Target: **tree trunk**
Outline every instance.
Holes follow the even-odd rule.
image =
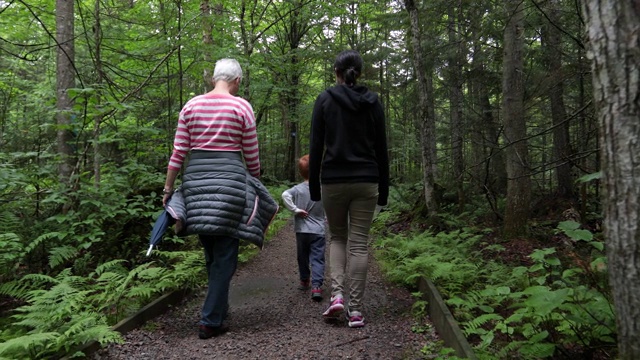
[[[505,126],[504,136],[507,147],[506,156],[506,167],[508,179],[504,224],[504,237],[513,238],[526,234],[531,194],[528,164],[528,145],[526,139],[526,126],[524,106],[523,71],[523,46],[524,6],[522,0],[505,0],[508,21],[504,33],[503,89],[503,118]]]
[[[182,46],[178,46],[176,51],[177,55],[178,66],[179,80],[177,83],[178,86],[179,102],[181,108],[186,102],[184,99],[184,76],[185,74],[182,57]],[[177,37],[177,43],[182,43],[182,17],[183,13],[182,4],[182,0],[174,0],[177,8],[177,28],[178,30],[176,35]]]
[[[459,211],[463,212],[465,201],[463,182],[464,165],[463,158],[463,134],[462,111],[463,102],[462,83],[462,52],[456,30],[457,25],[455,8],[452,4],[448,9],[449,26],[448,33],[448,42],[450,47],[449,66],[449,76],[450,82],[449,87],[451,134],[451,152],[453,171],[453,178],[458,200]]]
[[[61,182],[69,186],[74,167],[74,151],[71,143],[73,139],[71,113],[73,102],[69,95],[68,90],[75,87],[74,56],[74,0],[56,0],[56,39],[58,47],[57,50],[57,67],[56,90],[57,94],[56,109],[57,109],[56,120],[58,128],[57,133],[57,143],[58,153],[61,158],[58,171]]]
[[[292,182],[296,181],[297,169],[297,160],[300,156],[299,131],[298,123],[299,119],[299,106],[301,102],[301,95],[300,84],[302,76],[302,69],[301,62],[305,59],[300,55],[301,49],[301,42],[311,28],[310,23],[307,18],[308,14],[302,12],[303,4],[299,2],[290,3],[292,10],[288,12],[283,24],[284,37],[287,41],[286,47],[283,54],[285,56],[287,65],[284,70],[283,78],[286,79],[287,90],[283,91],[281,99],[283,103],[283,118],[288,136],[284,167],[284,174],[288,180]]]
[[[571,163],[570,159],[571,155],[569,129],[569,123],[566,119],[566,111],[564,101],[564,78],[562,74],[562,44],[560,31],[557,27],[561,24],[559,14],[559,7],[558,0],[550,0],[548,3],[548,10],[547,14],[549,21],[543,32],[543,49],[547,64],[549,77],[549,97],[553,126],[554,162],[559,195],[566,198],[573,198],[573,182],[571,174]]]
[[[95,65],[97,77],[96,82],[98,91],[96,93],[96,105],[100,110],[101,96],[101,91],[103,80],[103,68],[101,55],[102,33],[100,18],[100,0],[95,0],[94,11],[95,22],[94,29],[95,51]],[[97,189],[100,185],[101,179],[101,149],[100,142],[101,124],[104,117],[99,109],[94,120],[93,148],[94,150],[94,185]]]
[[[472,99],[473,112],[472,123],[472,167],[468,169],[478,191],[485,194],[495,214],[498,215],[496,195],[505,195],[507,178],[504,159],[499,140],[501,135],[500,125],[494,115],[494,109],[490,101],[489,80],[490,74],[487,70],[487,52],[484,48],[482,37],[481,26],[484,8],[476,6],[470,16],[470,20],[473,42],[472,74],[469,87],[472,88],[469,92]]]
[[[240,17],[239,22],[244,55],[247,60],[249,60],[254,50],[255,43],[258,39],[254,36],[255,26],[256,26],[253,21],[253,13],[249,14],[250,22],[248,23],[249,27],[247,27],[247,4],[246,0],[242,0],[241,5]],[[246,66],[243,72],[244,94],[245,99],[250,102],[252,101],[251,94],[251,78],[250,67]],[[258,120],[261,117],[257,117]]]
[[[489,93],[485,85],[480,90],[481,111],[484,121],[488,151],[488,156],[489,162],[487,168],[488,174],[485,183],[492,194],[506,195],[507,179],[505,153],[501,148],[499,138],[500,140],[502,130],[498,120],[494,118],[493,113],[494,109],[491,105],[489,98]]]
[[[211,5],[209,0],[202,0],[200,4],[202,30],[203,32],[202,36],[203,50],[203,59],[205,63],[203,74],[203,89],[205,93],[213,89],[213,84],[212,80],[214,64],[211,57],[211,53],[213,48],[213,21]]]
[[[603,200],[605,217],[604,232],[607,245],[608,268],[617,318],[617,334],[619,358],[623,360],[640,359],[640,284],[640,141],[640,51],[640,3],[633,1],[589,0],[584,3],[592,65],[594,99],[600,123],[600,133],[602,168],[604,176]]]
[[[421,41],[421,35],[418,12],[414,0],[405,0],[404,3],[409,15],[411,27],[411,41],[413,49],[412,55],[413,59],[413,63],[417,79],[419,102],[419,110],[418,110],[420,122],[423,169],[423,181],[425,193],[425,198],[428,215],[435,215],[438,210],[438,206],[435,195],[435,170],[436,164],[435,151],[436,147],[435,130],[435,120],[429,108],[429,79],[427,78],[424,61],[425,56],[422,50]]]

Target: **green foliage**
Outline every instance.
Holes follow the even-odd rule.
[[[469,336],[478,335],[482,341],[478,346],[478,351],[485,351],[503,358],[513,357],[516,351],[520,357],[528,359],[550,357],[564,345],[571,347],[577,344],[585,348],[607,346],[613,346],[615,329],[614,316],[611,304],[605,295],[597,290],[584,285],[583,269],[571,268],[564,268],[559,258],[555,256],[555,248],[534,250],[530,257],[535,263],[528,268],[518,267],[513,269],[512,279],[520,284],[509,289],[499,284],[487,284],[484,290],[472,296],[463,294],[448,301],[455,309],[461,309],[472,318],[463,323],[464,332]],[[507,318],[493,312],[493,308],[496,304],[513,309]],[[512,340],[508,345],[493,343],[498,333]],[[552,333],[555,341],[548,342]],[[561,224],[565,229],[574,227]],[[584,234],[577,233],[578,237],[583,238]],[[522,282],[523,277],[528,281]],[[475,312],[468,311],[475,308]]]
[[[147,247],[151,218],[154,214],[152,200],[157,200],[155,192],[147,196],[128,193],[129,184],[135,182],[144,187],[161,176],[144,175],[143,167],[132,165],[117,172],[104,175],[111,181],[98,189],[88,186],[76,193],[81,199],[77,209],[73,208],[65,214],[57,214],[46,219],[41,228],[48,230],[29,242],[25,242],[15,233],[0,234],[0,267],[14,270],[34,256],[46,257],[47,261],[42,263],[45,273],[29,273],[5,279],[0,286],[0,295],[11,297],[26,303],[13,311],[12,321],[0,335],[0,357],[16,358],[41,358],[70,351],[78,345],[95,339],[103,344],[120,341],[119,335],[110,330],[110,326],[133,313],[160,295],[173,290],[198,287],[207,282],[201,247],[190,237],[183,239],[167,234],[162,244],[178,244],[183,250],[155,251],[152,260],[140,256]],[[288,214],[280,212],[273,221],[266,236],[267,241],[288,222]],[[240,261],[247,261],[259,251],[254,245],[242,245]],[[65,201],[66,195],[53,191],[43,204],[59,204]],[[17,228],[15,215],[6,211],[0,218]],[[131,223],[138,224],[142,231],[124,232],[123,227]],[[112,258],[112,252],[123,255],[131,254],[126,260]],[[131,247],[127,252],[116,250]]]
[[[592,263],[577,262],[578,266],[569,262],[573,258],[561,259],[554,248],[536,249],[529,256],[533,264],[510,269],[498,262],[488,261],[476,250],[483,247],[481,233],[475,234],[469,230],[434,234],[427,232],[381,238],[376,243],[377,255],[387,275],[393,280],[412,286],[416,278],[422,276],[429,278],[438,286],[461,325],[466,336],[476,341],[476,352],[481,359],[509,359],[514,358],[531,359],[548,358],[559,352],[566,352],[577,346],[587,352],[603,347],[615,347],[615,319],[606,284],[606,259],[602,251],[602,242],[596,241],[590,231],[579,229],[579,223],[563,222],[558,225],[559,231],[591,249]],[[498,252],[503,246],[493,245],[483,248]]]
[[[11,193],[26,192],[14,202],[0,203],[0,223],[4,232],[0,234],[0,265],[2,279],[0,294],[17,300],[16,304],[24,304],[11,311],[11,322],[3,321],[3,330],[0,334],[0,358],[46,358],[59,352],[65,353],[77,345],[93,340],[103,343],[120,341],[119,334],[112,332],[109,325],[137,310],[162,293],[196,283],[195,278],[203,272],[203,266],[194,267],[189,261],[168,263],[161,267],[151,262],[137,264],[129,260],[111,260],[100,265],[101,259],[111,259],[115,253],[122,256],[141,254],[146,247],[152,214],[156,207],[152,200],[158,201],[154,194],[149,195],[135,194],[136,189],[147,188],[150,181],[155,182],[159,175],[151,176],[148,168],[131,163],[103,176],[107,181],[98,189],[86,183],[74,194],[52,189],[37,197],[40,214],[54,214],[40,219],[21,215],[21,203],[31,198],[27,188],[10,188]],[[73,204],[63,215],[58,209]],[[141,231],[126,231],[134,228],[129,224],[137,224]],[[198,252],[199,261],[203,256]]]
[[[14,321],[10,328],[1,334],[1,338],[8,342],[0,346],[0,355],[4,351],[16,356],[15,341],[29,341],[33,343],[29,351],[36,349],[39,358],[45,354],[52,354],[69,351],[76,346],[94,340],[104,343],[120,341],[119,333],[113,332],[109,326],[136,311],[156,297],[168,291],[184,288],[190,286],[194,287],[204,279],[204,267],[201,253],[191,252],[161,254],[167,263],[175,262],[175,266],[158,267],[155,263],[151,262],[137,266],[131,270],[126,269],[126,260],[113,260],[98,266],[94,272],[85,277],[73,275],[70,269],[66,269],[55,277],[35,274],[27,275],[20,281],[16,281],[0,286],[0,293],[22,299],[28,303],[16,309],[13,316]],[[33,334],[48,333],[54,338],[48,337],[42,338]],[[36,341],[46,342],[41,349],[37,346]]]
[[[18,235],[14,233],[5,233],[0,235],[0,280],[4,280],[5,274],[10,274],[16,271],[20,259],[23,257],[24,253],[22,242]],[[0,224],[2,221],[0,218]]]
[[[94,290],[89,287],[88,279],[72,275],[69,270],[65,270],[55,278],[42,278],[52,285],[48,288],[34,288],[23,294],[26,304],[16,309],[12,317],[15,321],[10,328],[0,333],[0,339],[5,341],[0,344],[0,356],[15,358],[47,358],[60,352],[66,352],[77,346],[95,339],[101,343],[116,342],[121,341],[120,334],[110,329],[105,317],[91,306]]]
[[[427,313],[428,306],[428,302],[424,300],[421,300],[421,293],[419,292],[415,292],[411,294],[418,300],[414,301],[413,305],[412,306],[412,312],[414,316],[420,318],[426,315]]]
[[[467,257],[461,256],[461,252],[477,243],[481,240],[481,235],[472,233],[468,230],[434,234],[427,232],[405,235],[401,234],[380,239],[376,242],[377,254],[383,268],[391,279],[413,287],[420,276],[425,276],[439,283],[447,283],[445,293],[456,293],[463,289],[472,289],[477,286],[478,282],[485,282],[501,273],[496,271],[497,264],[491,262],[479,267],[480,261],[474,261],[480,254],[474,254],[467,251]]]
[[[0,359],[12,359],[16,360],[29,359],[38,359],[47,353],[44,349],[48,348],[48,344],[52,343],[56,343],[59,337],[59,333],[55,332],[50,333],[38,333],[19,337],[11,339],[0,344]]]

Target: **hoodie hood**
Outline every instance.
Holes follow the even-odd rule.
[[[377,94],[368,90],[365,86],[357,85],[353,87],[349,87],[343,84],[327,89],[327,91],[334,100],[343,107],[355,111],[368,108],[377,102],[378,96]]]

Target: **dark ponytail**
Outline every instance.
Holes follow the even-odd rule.
[[[363,59],[357,51],[353,50],[345,50],[338,54],[334,64],[334,68],[338,76],[344,81],[347,86],[352,87],[356,84],[356,81],[361,74],[363,65]]]

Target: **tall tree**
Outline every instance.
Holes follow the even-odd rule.
[[[102,44],[102,29],[100,20],[101,16],[100,0],[95,0],[94,11],[95,24],[93,29],[95,46],[94,53],[94,59],[96,71],[96,83],[97,87],[96,102],[97,107],[100,108],[101,98],[101,90],[104,78],[101,50]],[[101,131],[100,127],[104,117],[102,113],[96,113],[94,120],[94,137],[93,141],[94,155],[94,186],[99,188],[101,179],[101,156],[100,135]]]
[[[543,50],[548,70],[549,90],[548,94],[550,103],[553,128],[553,148],[556,178],[557,178],[558,195],[568,198],[573,198],[573,182],[571,174],[571,156],[569,127],[564,100],[564,80],[562,66],[562,44],[561,31],[559,27],[562,23],[559,15],[560,9],[558,0],[550,0],[547,4],[547,15],[548,21],[543,30]]]
[[[212,64],[211,51],[213,48],[213,21],[211,4],[209,0],[202,0],[200,4],[200,8],[202,16],[201,20],[202,32],[202,45],[205,50],[203,53],[203,59],[206,64]],[[203,70],[203,84],[204,92],[208,92],[213,88],[212,77],[213,66],[205,66]],[[222,10],[221,5],[216,8],[216,15],[219,16]]]
[[[605,217],[604,223],[610,283],[612,287],[617,320],[619,358],[623,360],[640,359],[640,284],[640,141],[640,51],[640,5],[637,1],[589,0],[584,2],[584,10],[587,20],[587,29],[592,62],[594,97],[600,123],[602,169],[604,176],[603,198]]]
[[[472,42],[472,59],[469,83],[472,111],[473,116],[469,117],[472,123],[470,136],[472,146],[471,151],[472,167],[468,170],[477,189],[486,196],[495,214],[499,216],[497,206],[497,195],[504,195],[506,191],[506,181],[507,177],[505,168],[504,153],[500,148],[501,126],[499,118],[494,116],[495,109],[491,101],[492,95],[498,92],[500,87],[499,81],[493,81],[494,78],[499,79],[497,70],[492,70],[490,59],[494,57],[491,53],[491,47],[486,46],[484,37],[495,37],[488,33],[487,26],[483,26],[484,15],[491,12],[491,9],[480,3],[475,3],[469,13],[469,20]]]
[[[73,149],[71,143],[73,139],[72,126],[72,117],[71,113],[73,101],[69,94],[69,89],[75,88],[74,55],[74,0],[56,0],[56,31],[57,53],[56,107],[57,111],[56,120],[58,128],[57,131],[57,140],[58,152],[61,158],[59,169],[59,177],[62,183],[69,183],[74,167]]]
[[[410,24],[411,42],[413,50],[412,55],[413,64],[417,80],[418,93],[419,103],[418,107],[421,135],[423,167],[423,181],[427,210],[429,215],[435,215],[438,210],[438,206],[435,195],[435,174],[436,164],[435,151],[436,147],[435,130],[435,117],[431,116],[433,113],[429,108],[429,89],[430,85],[424,60],[426,57],[422,49],[421,40],[421,31],[419,19],[419,14],[414,0],[405,0],[404,4],[409,16]]]
[[[528,219],[531,193],[529,171],[529,162],[524,103],[523,73],[524,21],[524,3],[520,0],[505,0],[508,20],[504,32],[503,87],[503,113],[505,145],[509,147],[506,156],[506,166],[508,179],[506,203],[504,221],[504,234],[506,238],[512,238],[525,234]]]
[[[300,54],[303,53],[303,40],[314,24],[311,17],[312,4],[307,0],[296,0],[288,3],[288,5],[277,9],[278,17],[282,20],[275,29],[282,42],[281,49],[283,66],[279,75],[285,82],[286,86],[280,95],[283,112],[283,119],[285,127],[285,135],[288,135],[283,172],[287,180],[292,182],[296,180],[297,168],[296,164],[300,154],[299,111],[302,94],[301,83],[303,72],[304,56]]]
[[[463,56],[462,47],[462,39],[458,32],[458,14],[456,10],[461,11],[461,3],[457,8],[451,4],[448,8],[448,39],[449,45],[448,68],[449,78],[450,82],[449,87],[449,93],[451,132],[451,151],[453,174],[453,178],[458,198],[459,211],[463,211],[465,200],[463,185],[464,162],[463,155],[463,124],[462,120],[463,112],[462,71],[462,61]]]

